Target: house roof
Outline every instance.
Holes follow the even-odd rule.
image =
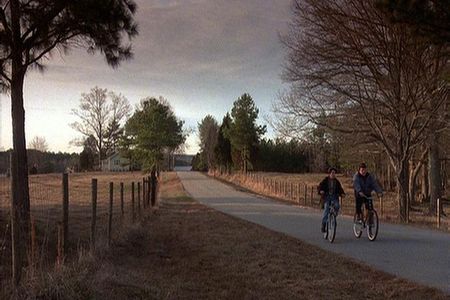
[[[104,159],[105,161],[114,159],[115,157],[120,156],[120,152],[116,152],[114,153],[108,157]]]

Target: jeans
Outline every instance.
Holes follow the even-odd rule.
[[[339,204],[339,200],[337,195],[329,195],[325,197],[324,209],[322,221],[322,224],[326,224],[326,223],[328,220],[328,216],[330,209],[331,201],[335,202],[334,203],[336,214],[339,212],[340,205]]]

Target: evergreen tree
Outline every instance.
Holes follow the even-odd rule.
[[[208,169],[214,168],[216,164],[216,156],[214,150],[217,144],[218,138],[219,127],[216,120],[211,115],[207,115],[198,125],[200,144],[199,144],[201,152],[204,156]]]
[[[149,170],[153,167],[160,164],[164,158],[163,153],[168,150],[170,152],[176,149],[185,142],[186,137],[183,131],[183,121],[178,120],[168,102],[163,98],[158,99],[154,98],[147,98],[142,100],[140,105],[132,116],[127,122],[125,126],[125,140],[128,147],[127,151],[131,154],[132,160],[139,161],[145,170]]]
[[[258,118],[259,110],[256,106],[252,98],[249,94],[245,93],[235,101],[231,113],[232,121],[226,135],[230,141],[233,148],[239,155],[234,158],[235,163],[242,171],[246,172],[249,168],[249,162],[251,165],[252,156],[261,136],[266,132],[266,126],[260,126],[256,124],[256,119]]]
[[[232,164],[231,147],[231,143],[225,133],[230,129],[231,120],[232,122],[229,112],[224,117],[218,133],[217,144],[214,150],[215,152],[217,162],[220,167],[224,167],[228,171],[230,171]]]

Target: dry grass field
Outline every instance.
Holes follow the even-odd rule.
[[[317,193],[316,188],[319,183],[327,174],[294,174],[282,173],[256,172],[246,176],[237,173],[231,175],[212,173],[210,175],[242,187],[259,194],[272,197],[279,200],[294,203],[305,206],[320,207],[320,198]],[[399,222],[398,213],[398,204],[395,199],[395,192],[385,192],[382,199],[374,197],[374,204],[381,219],[394,223]],[[410,223],[419,226],[431,228],[436,228],[436,217],[430,215],[428,211],[428,207],[427,203],[414,203],[410,211]],[[355,210],[351,176],[347,176],[339,173],[337,176],[343,186],[346,196],[343,200],[342,213],[349,215],[353,215]],[[450,231],[450,207],[447,206],[443,208],[446,215],[441,218],[441,230]]]
[[[99,241],[106,235],[109,198],[109,183],[114,182],[113,227],[118,227],[123,220],[131,217],[131,183],[135,181],[135,204],[137,213],[138,200],[137,183],[141,185],[140,203],[142,207],[142,180],[145,175],[140,172],[129,172],[127,173],[83,173],[69,174],[69,231],[68,235],[69,249],[69,258],[78,252],[80,248],[87,246],[89,242],[92,214],[92,195],[91,182],[93,177],[98,180],[97,219],[97,234]],[[54,263],[57,253],[56,247],[57,243],[57,230],[58,222],[62,220],[62,174],[46,174],[44,175],[33,175],[29,177],[31,212],[36,230],[36,238],[37,244],[35,264],[40,268]],[[0,249],[0,280],[9,278],[11,261],[10,248],[9,216],[10,212],[10,178],[0,177],[0,241],[2,245]],[[120,195],[120,182],[124,182],[124,217],[121,216]]]

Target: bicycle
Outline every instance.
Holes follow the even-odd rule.
[[[371,241],[375,241],[376,237],[377,238],[379,226],[379,221],[377,212],[374,208],[368,211],[368,220],[365,219],[365,215],[363,210],[362,219],[358,220],[358,216],[356,212],[354,216],[353,227],[353,231],[356,238],[360,238],[364,229],[366,229],[368,238]],[[372,200],[372,197],[364,197],[368,200]],[[364,210],[366,209],[364,206]]]
[[[336,232],[337,223],[336,219],[337,215],[337,211],[335,207],[335,203],[334,201],[330,201],[330,209],[328,215],[328,220],[326,223],[325,228],[325,232],[323,233],[324,239],[328,239],[329,243],[333,243],[335,238]]]

